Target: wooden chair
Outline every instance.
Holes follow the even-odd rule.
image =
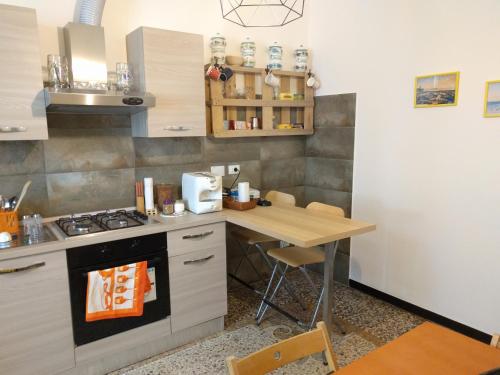
[[[273,237],[250,230],[250,229],[239,227],[231,231],[231,235],[235,238],[238,243],[242,256],[238,264],[232,274],[229,273],[230,276],[238,281],[243,282],[238,277],[238,272],[244,260],[248,261],[247,262],[261,281],[266,282],[262,274],[250,259],[249,254],[252,247],[256,248],[271,271],[273,268],[273,264],[267,256],[266,251],[263,245],[267,243],[278,242],[280,241]],[[271,201],[273,205],[280,206],[295,206],[296,202],[294,195],[276,191],[270,191],[266,194],[265,199]],[[293,298],[299,302],[298,298],[294,295],[292,290],[285,281],[285,286]]]
[[[309,322],[302,322],[298,319],[295,319],[300,325],[312,329],[316,320],[324,291],[324,286],[318,291],[306,269],[307,265],[322,263],[326,260],[324,250],[320,247],[312,247],[306,248],[295,246],[290,247],[275,248],[268,251],[268,256],[276,261],[271,276],[257,313],[257,324],[261,323],[269,306],[267,302],[272,303],[285,278],[286,273],[290,267],[297,268],[302,272],[317,295],[317,300],[311,318]],[[344,211],[338,207],[317,202],[312,202],[305,209],[323,213],[324,215],[345,217]],[[280,276],[272,292],[271,290],[274,279],[277,274]],[[284,269],[281,267],[280,263],[285,265]],[[337,241],[335,246],[339,246]]]
[[[301,334],[269,346],[240,359],[233,356],[226,359],[229,372],[230,375],[259,375],[266,374],[283,366],[313,354],[323,352],[326,358],[327,364],[330,372],[336,371],[338,368],[336,357],[329,336],[326,326],[324,322],[317,322],[317,328],[306,333]]]
[[[492,336],[491,345],[492,346],[496,348],[500,349],[500,334],[495,334]]]

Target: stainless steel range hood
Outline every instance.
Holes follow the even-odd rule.
[[[64,28],[65,53],[69,63],[71,89],[49,88],[45,89],[46,112],[97,113],[95,114],[135,113],[143,111],[155,105],[156,100],[152,94],[132,91],[126,92],[114,90],[106,90],[108,78],[105,53],[104,28],[99,26],[77,23],[68,23]]]

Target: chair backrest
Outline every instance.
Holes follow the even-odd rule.
[[[296,201],[294,196],[290,194],[285,193],[271,190],[266,194],[265,199],[271,201],[273,205],[284,206],[294,206],[296,205]]]
[[[312,202],[307,205],[306,209],[314,210],[316,211],[325,213],[331,215],[345,217],[345,214],[343,209],[335,206],[317,202]]]
[[[336,359],[325,323],[318,321],[316,329],[310,331],[269,346],[240,359],[233,356],[227,358],[227,363],[230,375],[259,375],[268,373],[287,364],[316,353],[324,352],[328,365],[330,371],[336,371],[338,368]]]
[[[499,349],[500,349],[500,334],[495,334],[492,336],[491,345],[491,346],[495,347]]]

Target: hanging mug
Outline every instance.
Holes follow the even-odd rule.
[[[219,80],[221,73],[219,67],[215,65],[211,65],[207,70],[206,74],[210,79],[215,80]]]
[[[220,80],[226,82],[224,81],[228,81],[233,75],[233,71],[231,68],[227,67],[226,67],[222,69],[220,73]]]
[[[320,83],[319,79],[318,79],[313,75],[311,75],[306,82],[306,84],[307,86],[312,88],[317,89],[320,87]]]
[[[275,76],[272,72],[273,71],[269,71],[266,76],[264,80],[265,84],[266,84],[274,88],[276,88],[280,86],[280,82],[279,78]]]

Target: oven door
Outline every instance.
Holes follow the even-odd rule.
[[[163,319],[170,315],[168,264],[167,250],[142,256],[91,266],[73,269],[69,270],[69,276],[72,310],[73,330],[75,345],[79,346],[122,332]],[[138,317],[128,317],[86,322],[85,320],[87,284],[88,272],[110,268],[133,263],[142,261],[148,261],[148,274],[153,287],[145,299],[143,315]]]

